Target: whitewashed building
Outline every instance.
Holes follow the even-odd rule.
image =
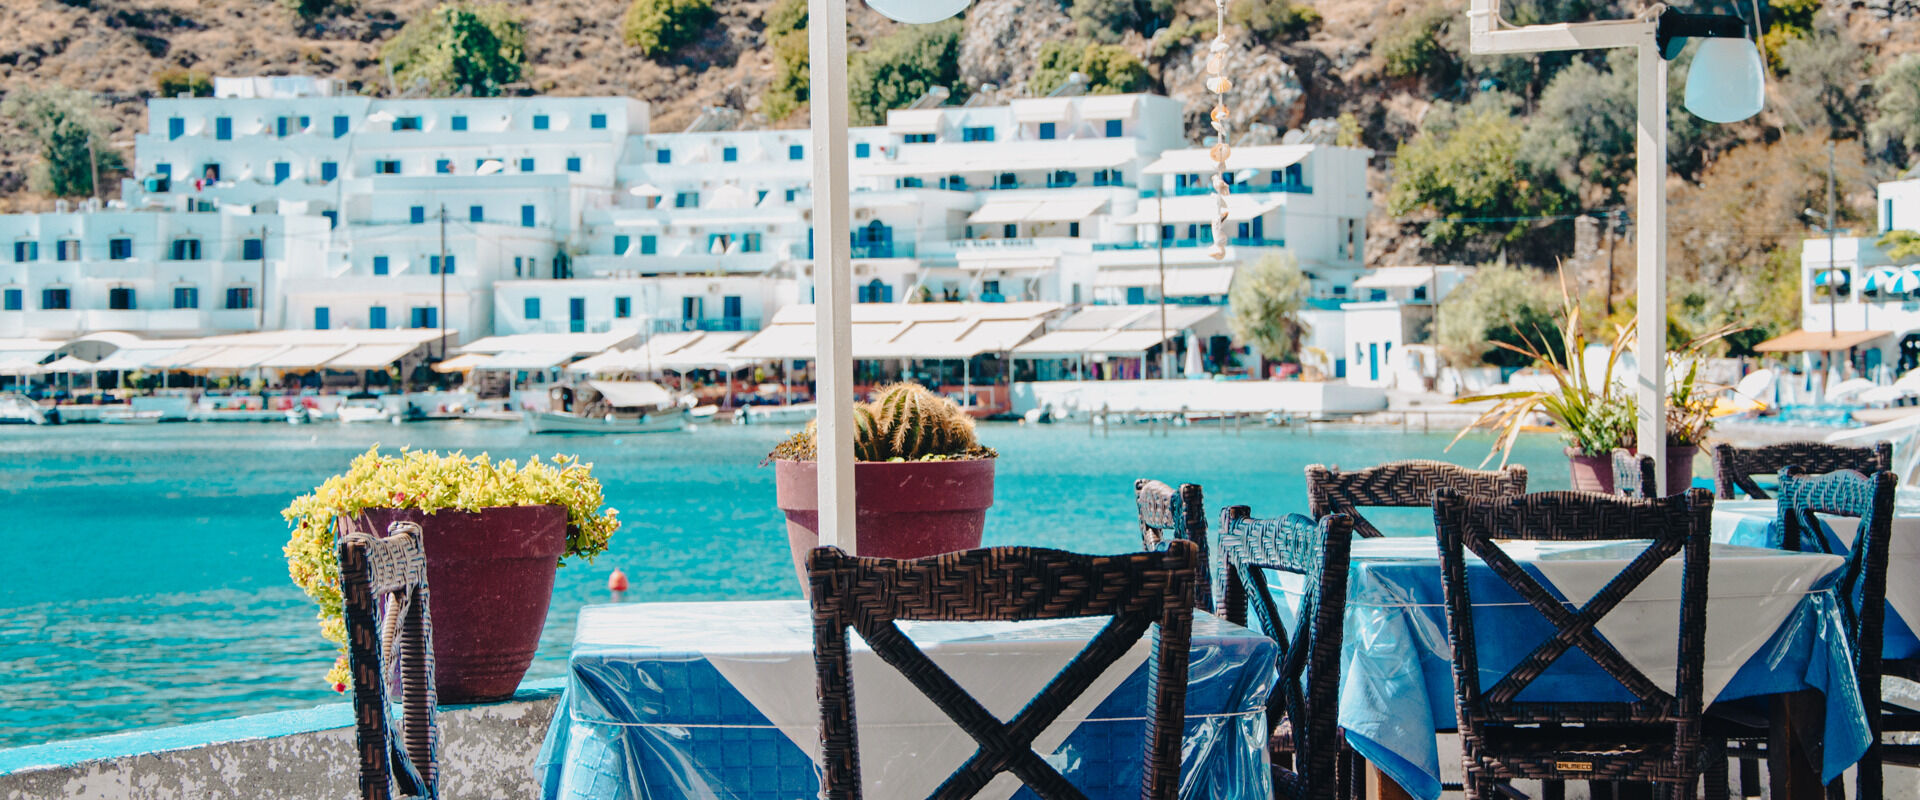
[[[1884,233],[1895,230],[1920,231],[1920,178],[1878,184],[1876,225],[1870,235],[1810,236],[1802,241],[1801,271],[1802,329],[1762,344],[1760,350],[1784,353],[1807,352],[1814,368],[1824,369],[1827,352],[1850,354],[1857,369],[1869,372],[1884,364],[1901,373],[1920,366],[1920,290],[1920,269],[1911,260],[1898,264],[1876,243]]]

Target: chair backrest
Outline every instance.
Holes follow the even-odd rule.
[[[341,534],[337,543],[360,767],[361,796],[367,800],[391,800],[398,797],[438,797],[439,732],[435,715],[436,697],[427,575],[422,532],[417,523],[396,521],[383,539],[361,532]],[[390,683],[397,668],[403,715],[397,726],[391,716]]]
[[[1282,778],[1297,784],[1285,794],[1292,797],[1330,800],[1338,795],[1336,765],[1340,747],[1336,716],[1352,531],[1350,518],[1334,513],[1317,521],[1297,514],[1280,519],[1253,519],[1247,506],[1232,506],[1222,512],[1219,544],[1236,604],[1225,609],[1225,617],[1237,624],[1247,625],[1247,608],[1251,605],[1260,630],[1280,645],[1276,667],[1278,687],[1269,697],[1267,719],[1270,733],[1284,716],[1291,721],[1296,752],[1296,769]],[[1265,573],[1268,569],[1304,576],[1304,590],[1291,632],[1275,601]]]
[[[1658,496],[1654,462],[1651,456],[1642,455],[1638,456],[1624,449],[1614,449],[1612,453],[1615,493],[1621,496],[1645,498]]]
[[[1010,772],[1044,799],[1080,798],[1084,795],[1032,749],[1032,741],[1151,627],[1154,636],[1148,679],[1152,689],[1141,797],[1151,800],[1172,800],[1178,792],[1197,550],[1193,543],[1175,539],[1164,550],[1113,556],[1088,556],[1047,549],[1019,547],[989,548],[911,560],[854,557],[832,547],[815,548],[807,558],[822,727],[823,799],[854,800],[862,796],[848,632],[850,627],[974,740],[980,748],[929,797],[971,798],[1001,772]],[[896,621],[1055,620],[1109,615],[1112,619],[1013,719],[1003,724],[924,654],[896,625]]]
[[[1526,492],[1527,474],[1524,467],[1515,465],[1499,470],[1476,470],[1433,460],[1402,460],[1351,472],[1316,464],[1306,467],[1309,498],[1309,514],[1316,519],[1337,513],[1350,517],[1354,530],[1363,537],[1376,538],[1385,535],[1358,512],[1360,507],[1430,507],[1436,490],[1446,488],[1468,495],[1497,496],[1521,495]]]
[[[1736,489],[1753,499],[1772,499],[1751,477],[1756,475],[1775,474],[1789,466],[1800,467],[1806,474],[1822,474],[1843,470],[1870,474],[1891,469],[1892,448],[1889,442],[1881,441],[1868,446],[1855,447],[1815,442],[1792,442],[1753,448],[1740,448],[1725,444],[1715,446],[1713,456],[1717,495],[1723,499],[1736,499]]]
[[[1201,486],[1196,484],[1180,484],[1177,489],[1157,480],[1142,479],[1135,481],[1135,492],[1144,550],[1160,550],[1165,540],[1176,539],[1191,541],[1196,545],[1199,559],[1196,587],[1196,608],[1210,611],[1215,609],[1213,571],[1208,542],[1206,517]]]
[[[1891,471],[1881,471],[1868,475],[1847,469],[1820,475],[1805,475],[1798,467],[1790,467],[1780,470],[1777,528],[1782,548],[1807,552],[1840,553],[1839,542],[1830,541],[1816,514],[1859,519],[1858,528],[1836,588],[1847,601],[1841,608],[1863,673],[1877,674],[1883,642],[1886,582],[1897,480]],[[1879,681],[1872,682],[1877,694]],[[1869,688],[1862,682],[1863,693]]]
[[[1434,499],[1455,676],[1460,731],[1463,739],[1479,743],[1485,725],[1507,726],[1543,723],[1668,723],[1675,726],[1676,763],[1692,763],[1700,745],[1710,535],[1711,495],[1702,488],[1650,500],[1578,492],[1548,492],[1508,498],[1467,497],[1443,488]],[[1596,624],[1661,565],[1677,554],[1683,558],[1678,658],[1673,692],[1661,688],[1596,632]],[[1465,554],[1470,550],[1556,629],[1554,635],[1538,645],[1491,686],[1482,686]],[[1560,541],[1651,540],[1649,545],[1582,607],[1573,611],[1530,575],[1497,542],[1514,539]],[[1577,647],[1634,696],[1635,703],[1516,701],[1517,696],[1563,655]]]

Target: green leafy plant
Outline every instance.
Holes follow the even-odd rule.
[[[699,39],[702,34],[718,17],[710,0],[633,0],[622,21],[622,37],[626,43],[639,49],[642,54],[649,57],[662,56]]]
[[[511,7],[500,3],[482,4],[456,0],[439,4],[429,12],[408,22],[394,37],[381,46],[380,56],[403,89],[422,81],[435,96],[449,96],[466,87],[475,97],[499,96],[507,85],[521,80],[526,70],[525,31],[522,19]]]
[[[1301,316],[1312,288],[1291,252],[1266,256],[1237,275],[1230,288],[1230,307],[1229,326],[1236,340],[1254,346],[1263,361],[1290,361],[1297,358],[1300,346],[1310,332],[1310,327]]]
[[[59,85],[40,88],[23,88],[10,92],[0,104],[0,116],[12,121],[38,151],[39,159],[30,169],[30,185],[33,190],[57,196],[85,196],[95,193],[94,177],[96,170],[101,179],[124,168],[123,158],[107,141],[113,124],[99,111],[91,94]]]
[[[485,453],[475,457],[404,449],[397,455],[382,455],[377,445],[354,459],[346,473],[330,478],[308,494],[295,498],[281,514],[293,530],[284,549],[291,577],[320,607],[318,618],[323,636],[338,645],[340,654],[326,680],[337,688],[349,684],[345,653],[345,635],[334,534],[335,523],[370,509],[415,508],[431,514],[444,509],[469,512],[500,506],[558,505],[568,513],[568,543],[562,558],[580,556],[590,561],[605,550],[619,523],[616,510],[606,507],[601,485],[591,474],[592,465],[580,463],[576,457],[556,455],[545,461],[532,457],[523,465],[511,459],[492,461]]]
[[[1129,30],[1148,36],[1172,20],[1176,4],[1171,0],[1073,0],[1068,11],[1081,36],[1105,43],[1119,43]]]
[[[1499,456],[1504,467],[1519,436],[1536,414],[1544,415],[1556,425],[1568,445],[1589,456],[1606,455],[1616,448],[1631,447],[1635,421],[1631,399],[1613,376],[1632,334],[1632,323],[1616,329],[1615,341],[1609,349],[1598,383],[1591,381],[1585,353],[1588,342],[1582,331],[1578,305],[1563,291],[1564,320],[1553,337],[1559,348],[1538,346],[1544,337],[1537,328],[1531,336],[1516,331],[1518,342],[1497,341],[1495,345],[1522,355],[1553,380],[1551,388],[1522,390],[1457,398],[1454,403],[1494,402],[1449,443],[1449,449],[1474,429],[1491,428],[1499,434],[1482,465]]]
[[[1042,44],[1037,69],[1028,82],[1029,93],[1043,97],[1064,83],[1072,72],[1081,72],[1088,77],[1087,92],[1091,94],[1118,94],[1145,91],[1151,85],[1151,78],[1145,65],[1123,46],[1076,41],[1050,41]]]
[[[214,93],[214,87],[210,76],[206,72],[178,67],[173,67],[156,72],[153,77],[155,81],[158,96],[162,98],[174,98],[184,94],[193,97],[211,97]]]
[[[964,23],[957,18],[926,25],[907,26],[877,41],[871,48],[852,57],[848,67],[850,114],[853,125],[884,125],[888,110],[904,108],[935,86],[948,87],[955,101],[964,99],[966,91],[960,80],[959,52]]]
[[[810,85],[809,44],[807,31],[808,9],[806,0],[780,0],[766,15],[765,41],[771,46],[777,72],[763,94],[763,110],[774,120],[785,119],[807,102]]]
[[[1383,59],[1385,72],[1390,77],[1408,77],[1434,74],[1449,68],[1448,61],[1450,54],[1440,39],[1453,13],[1444,3],[1433,3],[1403,18],[1378,41],[1377,48]]]
[[[1297,38],[1308,32],[1311,27],[1321,22],[1322,15],[1310,6],[1297,3],[1292,0],[1236,0],[1229,9],[1228,21],[1237,27],[1243,27],[1263,38],[1269,39],[1281,36]]]
[[[871,403],[856,404],[854,411],[854,460],[864,462],[915,462],[996,459],[997,452],[978,443],[973,419],[951,400],[939,396],[915,383],[897,383],[882,388]],[[769,455],[767,460],[808,461],[817,459],[817,423],[812,423],[782,442]]]

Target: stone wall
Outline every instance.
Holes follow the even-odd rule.
[[[94,800],[332,800],[359,796],[351,708],[345,703],[304,711],[284,712],[0,752],[0,800],[67,798]],[[442,796],[479,800],[538,797],[532,767],[559,695],[555,682],[527,686],[509,702],[442,708]]]

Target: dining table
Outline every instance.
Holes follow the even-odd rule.
[[[535,765],[536,779],[546,800],[647,800],[677,798],[798,800],[818,795],[819,720],[811,611],[803,601],[642,603],[588,606],[581,611],[569,654],[565,686]],[[1271,796],[1264,708],[1272,686],[1276,645],[1262,635],[1199,611],[1193,618],[1180,797],[1196,800]],[[866,797],[924,797],[974,753],[974,741],[854,635],[852,669],[862,783]],[[898,622],[903,632],[995,716],[1010,719],[1101,629],[1106,618],[1027,622]],[[1151,687],[1148,678],[1152,636],[1145,636],[1114,664],[1034,742],[1036,752],[1091,798],[1138,798]],[[1002,774],[979,796],[989,798],[1033,797],[1009,774]]]
[[[1383,788],[1377,794],[1435,800],[1442,792],[1439,736],[1456,728],[1455,688],[1438,549],[1430,535],[1358,539],[1352,545],[1337,717],[1349,744],[1370,763]],[[1825,698],[1814,724],[1822,726],[1816,768],[1822,782],[1831,781],[1865,754],[1869,739],[1836,594],[1832,589],[1841,558],[1717,543],[1711,547],[1704,691],[1708,703],[1789,696]],[[1675,678],[1681,558],[1669,559],[1597,625],[1599,633],[1650,678],[1670,689]],[[1488,567],[1468,553],[1468,587],[1473,599],[1480,666],[1489,680],[1505,672],[1554,632],[1553,626]],[[1578,606],[1594,595],[1649,544],[1644,541],[1565,542],[1505,541],[1501,545],[1528,573],[1562,601]],[[1630,693],[1580,652],[1570,652],[1521,693],[1520,700],[1630,701]],[[1304,591],[1301,576],[1269,571],[1269,590],[1283,614],[1296,613]]]

